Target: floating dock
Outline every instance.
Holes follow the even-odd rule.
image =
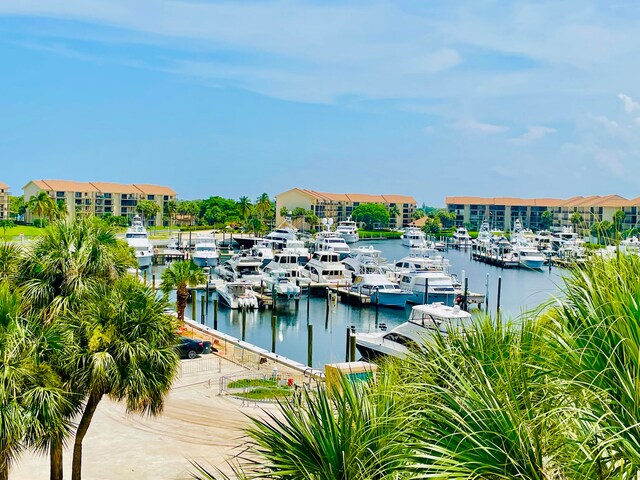
[[[519,261],[514,259],[509,253],[498,254],[489,250],[485,247],[476,245],[472,245],[471,255],[473,259],[488,264],[505,268],[516,268],[520,266]]]

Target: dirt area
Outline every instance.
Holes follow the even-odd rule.
[[[183,361],[183,373],[168,396],[163,414],[155,419],[126,413],[123,405],[105,398],[99,406],[84,442],[83,479],[90,480],[125,479],[189,479],[193,470],[192,461],[208,466],[216,466],[225,469],[225,461],[242,442],[241,429],[248,423],[245,414],[260,414],[261,409],[254,406],[243,406],[240,401],[218,395],[220,377],[247,372],[245,368],[215,356],[209,355],[202,358]],[[27,452],[9,474],[12,480],[49,479],[48,458]],[[69,449],[65,452],[65,478],[70,478],[71,453]]]

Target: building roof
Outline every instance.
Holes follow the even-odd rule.
[[[496,205],[515,206],[534,206],[557,207],[621,207],[640,206],[640,197],[630,200],[618,195],[612,195],[602,196],[594,195],[592,196],[575,196],[568,199],[548,198],[484,197],[457,196],[445,197],[446,204]]]
[[[0,188],[4,189],[8,189],[9,187],[8,185],[2,182],[0,182]]]
[[[425,226],[427,219],[427,217],[425,216],[418,219],[414,220],[409,224],[412,226],[413,226],[421,228]]]
[[[125,184],[106,182],[79,182],[63,180],[33,180],[28,183],[32,183],[42,190],[51,191],[93,192],[98,193],[108,193],[156,195],[170,195],[175,196],[176,192],[169,187],[144,184]]]
[[[168,195],[175,196],[177,192],[168,187],[155,185],[145,184],[134,184],[133,186],[140,190],[143,194],[162,195]]]
[[[321,192],[305,189],[295,188],[285,192],[283,192],[275,196],[277,197],[285,193],[296,190],[305,194],[313,199],[320,201],[347,202],[370,203],[400,203],[417,204],[416,200],[410,196],[390,194],[376,195],[371,194],[349,193],[333,193]]]

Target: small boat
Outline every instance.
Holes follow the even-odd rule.
[[[403,245],[411,247],[426,247],[427,245],[425,235],[419,228],[413,227],[407,227],[401,237]]]
[[[375,274],[364,274],[356,277],[352,286],[351,290],[361,294],[370,296],[372,303],[388,307],[404,308],[407,302],[413,295],[411,291],[403,290],[395,283],[389,280],[387,276],[383,274],[373,273]]]
[[[344,239],[347,244],[356,243],[359,239],[359,235],[356,222],[352,221],[351,217],[349,217],[348,220],[339,222],[336,228],[336,234]]]
[[[299,300],[301,292],[301,287],[291,280],[288,274],[288,272],[282,269],[273,269],[263,275],[264,286],[265,290],[277,295],[278,299],[289,300]]]
[[[125,239],[130,247],[134,249],[137,262],[140,269],[147,268],[151,266],[153,258],[153,248],[149,240],[149,236],[139,216],[135,216],[132,220],[132,225],[127,230],[125,234]]]
[[[416,271],[404,273],[400,276],[399,285],[401,289],[407,290],[412,292],[411,297],[406,302],[416,304],[433,303],[442,303],[449,306],[453,306],[456,298],[456,293],[454,285],[454,281],[450,275],[443,271]]]
[[[211,235],[199,235],[196,237],[194,250],[192,255],[192,259],[195,264],[200,267],[214,266],[219,263],[219,253],[217,247],[215,238]]]
[[[384,356],[391,356],[404,359],[410,352],[412,348],[419,348],[429,342],[436,336],[441,335],[446,336],[451,330],[463,330],[472,324],[472,315],[462,310],[457,306],[451,307],[436,303],[427,305],[418,305],[413,307],[408,321],[387,332],[383,331],[371,333],[356,333],[356,347],[362,356],[367,360],[372,360]]]
[[[244,282],[226,282],[217,288],[218,295],[222,303],[223,303],[232,309],[257,309],[259,305],[258,299],[255,293],[252,289],[250,285]]]

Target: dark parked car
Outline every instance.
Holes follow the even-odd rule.
[[[193,339],[186,337],[181,337],[178,347],[181,358],[187,358],[191,359],[195,358],[200,354],[207,354],[212,351],[216,352],[217,350],[211,346],[211,342],[197,339]]]

